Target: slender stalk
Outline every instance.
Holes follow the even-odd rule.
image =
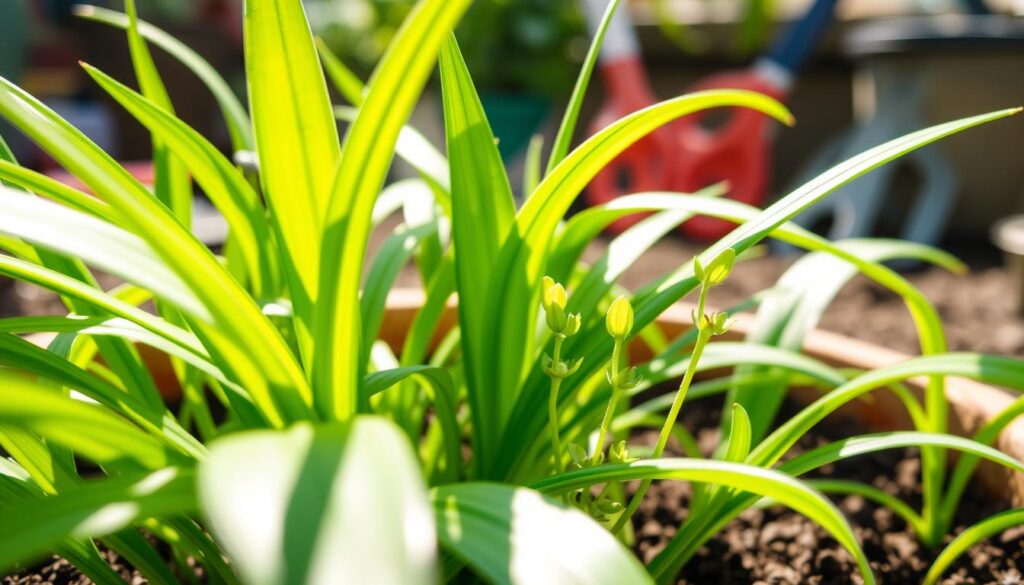
[[[551,379],[551,387],[549,397],[549,428],[551,436],[553,454],[554,458],[556,471],[560,473],[564,470],[563,459],[563,453],[559,433],[558,408],[558,397],[561,384],[563,378],[553,376]],[[553,354],[553,363],[560,363],[561,355],[561,349],[565,336],[556,334],[554,343]]]
[[[608,430],[611,424],[611,420],[621,395],[621,390],[619,382],[619,366],[623,341],[624,340],[616,337],[610,364],[610,377],[612,381],[612,394],[607,406],[599,431],[598,438],[592,457],[592,462],[594,466],[600,464],[600,457],[602,453]]]
[[[675,424],[689,388],[695,375],[698,364],[703,352],[713,333],[711,327],[704,327],[700,331],[694,346],[687,369],[681,381],[675,398],[661,430],[657,444],[651,458],[656,459],[662,456]],[[612,529],[612,534],[618,534],[636,511],[653,481],[644,480],[632,498],[628,506],[619,517]],[[700,299],[698,315],[703,315],[703,306],[706,295],[703,288]]]

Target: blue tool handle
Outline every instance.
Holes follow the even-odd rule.
[[[818,39],[827,27],[831,20],[837,0],[815,0],[813,4],[800,20],[793,23],[771,49],[767,58],[787,71],[792,73],[799,69],[807,59]]]

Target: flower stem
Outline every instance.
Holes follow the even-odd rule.
[[[554,461],[556,471],[560,473],[564,471],[563,462],[563,453],[559,433],[558,406],[558,396],[562,379],[554,375],[551,379],[551,385],[549,399],[549,428],[551,436]],[[552,363],[556,364],[560,363],[561,356],[560,356],[562,344],[565,338],[561,335],[555,335]]]
[[[598,439],[592,457],[592,463],[597,466],[600,462],[600,456],[603,451],[604,444],[611,421],[620,396],[619,377],[619,366],[620,358],[623,342],[622,338],[616,338],[613,349],[610,365],[610,377],[612,381],[612,393],[609,401],[599,430]]]
[[[662,456],[687,394],[689,388],[695,375],[698,364],[704,350],[712,335],[711,327],[705,327],[700,330],[691,355],[686,371],[677,391],[675,398],[661,430],[657,444],[651,458],[656,459]],[[612,529],[612,534],[617,534],[635,513],[652,482],[651,480],[644,480],[632,498],[628,506],[620,516]],[[698,316],[703,316],[704,289],[702,289]]]

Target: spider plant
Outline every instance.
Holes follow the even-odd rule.
[[[126,31],[138,82],[137,91],[86,64],[86,73],[153,134],[156,183],[151,191],[47,106],[9,82],[0,81],[0,114],[88,187],[94,197],[18,165],[6,148],[0,150],[0,273],[51,290],[67,304],[68,315],[0,319],[0,443],[8,456],[0,462],[0,568],[26,567],[45,553],[61,554],[97,583],[122,582],[98,553],[97,542],[123,556],[154,584],[193,580],[193,562],[215,583],[385,582],[426,583],[476,577],[495,583],[664,583],[727,520],[764,497],[792,508],[829,530],[857,562],[866,584],[875,579],[848,523],[822,491],[854,492],[883,500],[866,485],[805,483],[797,476],[835,460],[910,444],[923,448],[926,498],[921,514],[885,497],[932,545],[949,527],[950,512],[980,457],[1023,471],[1021,463],[986,445],[1019,410],[1016,406],[970,441],[945,434],[944,375],[964,376],[1019,389],[1024,383],[1024,361],[946,352],[940,324],[925,298],[880,261],[904,256],[957,267],[947,255],[919,246],[889,242],[828,242],[787,222],[791,217],[849,181],[916,148],[1017,111],[1006,110],[941,124],[876,147],[822,174],[764,211],[702,194],[637,194],[565,219],[572,200],[606,164],[644,135],[677,118],[711,107],[747,107],[789,123],[786,108],[767,97],[743,91],[713,91],[680,96],[624,118],[572,149],[570,142],[613,3],[589,52],[546,166],[533,148],[524,204],[517,209],[495,142],[452,31],[470,0],[420,0],[366,85],[312,37],[300,0],[247,0],[245,17],[248,108],[240,104],[217,73],[190,49],[137,18],[130,0],[124,14],[84,6],[79,14]],[[904,297],[922,334],[922,358],[854,376],[798,354],[799,341],[845,278],[859,271]],[[798,267],[785,278],[797,286],[757,296],[764,330],[743,343],[713,341],[728,325],[725,316],[705,312],[705,302],[738,258],[768,236],[814,251],[799,266],[822,262],[829,276],[815,283]],[[918,430],[848,438],[777,465],[782,454],[820,419],[846,402],[917,375],[932,378],[923,400],[900,391]],[[628,550],[631,505],[621,486],[631,480],[679,480],[702,484],[691,518],[654,563],[645,568]],[[719,456],[631,458],[624,442],[633,427],[652,424],[688,443],[676,419],[687,398],[716,392],[735,404]],[[257,162],[244,170],[178,118],[149,52],[152,44],[172,54],[202,78],[220,104],[234,150]],[[634,292],[616,284],[623,271],[657,239],[696,213],[730,219],[742,225],[702,253]],[[380,340],[388,293],[407,264],[415,264],[425,297],[399,347]],[[443,155],[406,124],[436,65],[440,70],[447,145]],[[218,255],[201,244],[189,230],[193,183],[205,192],[230,225],[229,240]],[[166,406],[138,349],[142,344],[168,354],[184,395],[179,407]],[[819,400],[768,434],[780,396],[790,384],[809,382],[830,390]],[[669,307],[699,287],[696,328],[668,340],[655,321]],[[582,250],[611,222],[625,214],[657,212],[614,240],[603,259],[582,263]],[[678,392],[650,403],[631,404],[639,390],[682,376]],[[410,161],[419,178],[385,184],[394,157]],[[391,214],[402,220],[370,254],[369,235]],[[629,343],[647,344],[656,359],[629,366]],[[119,276],[126,284],[108,291],[98,287],[93,270]],[[963,534],[983,535],[1020,517],[1010,513]],[[694,383],[697,372],[736,367],[726,379]],[[943,449],[965,452],[948,483]],[[41,331],[58,334],[45,349],[20,336]],[[449,328],[441,317],[457,296],[457,323]],[[328,77],[349,105],[331,104]],[[962,536],[947,553],[953,557],[970,536]]]

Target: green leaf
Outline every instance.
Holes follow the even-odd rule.
[[[1024,473],[1024,463],[998,450],[970,439],[944,434],[903,431],[871,434],[852,437],[824,445],[796,456],[779,466],[779,470],[794,475],[800,475],[834,462],[882,450],[910,447],[939,446],[986,459],[1012,470]]]
[[[100,555],[94,543],[88,540],[65,539],[61,544],[54,547],[53,552],[68,561],[94,582],[100,585],[124,585],[124,581],[119,576]],[[0,510],[5,510],[33,498],[41,497],[43,492],[17,464],[9,460],[0,458]],[[158,579],[154,583],[161,583]]]
[[[242,174],[205,138],[174,116],[94,67],[84,65],[86,72],[109,94],[140,122],[163,141],[174,154],[186,163],[205,193],[224,216],[230,230],[232,245],[236,246],[245,263],[245,272],[256,295],[264,298],[276,294],[276,274],[271,262],[277,253],[273,246],[269,228],[260,198]]]
[[[466,561],[480,575],[493,584],[542,584],[563,585],[632,584],[651,583],[650,578],[636,558],[599,525],[580,511],[543,496],[530,489],[499,484],[469,483],[434,488],[431,493],[440,542],[444,548]]]
[[[99,378],[91,375],[50,352],[14,335],[0,333],[0,364],[24,372],[28,372],[62,384],[103,405],[112,412],[121,414],[182,454],[192,457],[201,457],[205,450],[192,436],[188,434],[162,406],[155,407],[128,393],[124,392]],[[53,401],[78,402],[51,391],[51,396],[38,399],[48,403]],[[5,396],[17,393],[13,388],[5,390]],[[36,408],[30,404],[25,404],[25,408]],[[105,414],[120,421],[114,414]],[[142,433],[136,427],[130,426],[134,431]],[[15,427],[24,428],[19,423]]]
[[[791,446],[815,424],[844,404],[868,392],[916,376],[959,376],[1024,390],[1024,360],[968,353],[949,353],[915,358],[868,372],[845,383],[808,406],[785,422],[754,449],[748,459],[748,463],[763,465],[774,463]]]
[[[296,331],[304,361],[311,359],[310,338],[312,308],[317,300],[321,243],[333,177],[340,155],[339,139],[325,80],[302,4],[293,0],[247,0],[245,14],[245,52],[250,101],[262,183],[272,222],[277,231],[294,310]]]
[[[591,77],[596,64],[608,29],[620,4],[620,0],[610,0],[607,4],[603,15],[579,72],[572,94],[556,136],[545,174],[549,174],[565,157],[569,150],[570,144],[576,129],[579,116]]]
[[[967,488],[972,475],[979,462],[977,457],[967,455],[959,458],[949,478],[947,489],[942,502],[942,521],[945,533],[953,522],[963,492]],[[1024,396],[1020,396],[1010,405],[984,424],[973,436],[973,440],[986,445],[992,445],[997,440],[1004,429],[1024,412]]]
[[[173,461],[184,461],[183,457],[170,451],[155,439],[104,408],[71,399],[12,374],[4,374],[4,391],[0,393],[0,424],[30,431],[53,443],[73,450],[98,463],[111,463],[121,461],[133,461],[145,468],[157,469]]]
[[[722,460],[732,462],[740,462],[744,461],[749,453],[751,444],[751,431],[750,420],[745,409],[740,404],[732,403],[733,421],[728,440],[727,449]]]
[[[805,335],[815,327],[835,296],[848,281],[860,271],[859,266],[825,252],[816,252],[803,257],[790,267],[760,305],[755,324],[747,336],[747,341],[771,344],[793,350],[802,349]],[[934,248],[915,243],[886,240],[846,240],[835,243],[838,249],[871,264],[898,258],[915,259],[931,263],[957,272],[962,266],[953,256]],[[774,419],[786,390],[785,383],[777,383],[767,387],[730,392],[728,400],[741,403],[753,414],[754,440],[760,440]],[[909,305],[923,305],[918,310],[922,315],[929,310],[923,306],[928,301],[897,273],[872,267],[866,270],[873,273],[876,281],[891,289],[901,292]],[[936,333],[925,328],[918,331],[925,338]],[[936,320],[918,321],[919,327],[925,327]],[[728,428],[728,421],[723,418],[723,428]]]
[[[816,489],[826,494],[858,495],[881,506],[889,509],[902,518],[915,532],[922,533],[925,529],[923,521],[917,512],[903,501],[879,488],[853,481],[833,479],[811,479],[806,482]]]
[[[235,150],[253,150],[255,146],[252,137],[251,125],[246,111],[228,84],[212,65],[196,52],[164,31],[144,21],[139,21],[138,28],[139,32],[145,39],[164,50],[188,68],[210,89],[222,112]],[[72,8],[75,15],[84,19],[127,30],[129,22],[127,15],[97,6],[87,5],[77,5]]]
[[[512,397],[495,391],[488,383],[485,373],[493,365],[484,349],[489,339],[485,328],[489,318],[486,303],[494,260],[515,217],[515,204],[507,175],[491,129],[465,63],[452,34],[440,54],[441,81],[452,186],[452,236],[455,253],[456,280],[459,299],[459,321],[463,337],[462,347],[468,386],[468,397],[473,424],[475,462],[485,461],[496,446],[500,431],[501,412],[510,406],[501,404]]]
[[[235,564],[244,581],[252,585],[339,582],[435,583],[436,542],[425,487],[408,443],[392,424],[379,418],[359,417],[350,423],[316,427],[303,423],[285,431],[267,431],[236,434],[214,443],[208,459],[200,464],[198,475],[199,498],[210,528]]]
[[[399,383],[412,376],[424,379],[428,384],[428,399],[434,408],[434,414],[443,433],[443,441],[442,460],[433,466],[432,484],[455,481],[459,476],[461,460],[461,445],[462,433],[457,417],[457,393],[450,375],[444,368],[419,365],[402,367],[370,373],[365,379],[363,390],[369,398],[397,385],[399,389],[410,390]]]
[[[827,530],[854,557],[865,584],[874,584],[874,579],[867,561],[852,530],[837,508],[825,497],[802,482],[784,473],[755,466],[706,459],[661,459],[650,461],[639,461],[627,464],[607,465],[565,473],[536,482],[533,487],[545,493],[556,494],[609,482],[642,479],[671,479],[720,485],[774,499],[798,512]]]
[[[483,336],[489,340],[489,353],[480,360],[491,365],[487,382],[503,403],[512,405],[527,369],[526,356],[532,356],[534,325],[538,309],[537,303],[523,301],[535,297],[548,255],[548,245],[561,219],[575,198],[598,172],[623,151],[655,129],[679,117],[705,109],[725,106],[748,107],[786,121],[790,119],[788,111],[775,100],[750,92],[730,90],[698,92],[661,103],[623,118],[592,137],[566,157],[542,182],[520,211],[495,261],[485,311],[490,320]],[[496,416],[503,431],[511,413],[510,407]],[[505,475],[501,469],[488,470],[484,477]],[[636,328],[642,329],[651,319]]]
[[[1004,531],[1024,524],[1024,509],[1018,508],[1001,512],[965,529],[945,548],[933,562],[923,582],[924,585],[934,585],[959,557],[966,553],[972,547],[980,542]]]
[[[141,286],[154,290],[157,294],[199,318],[211,319],[209,312],[176,274],[165,265],[149,245],[140,238],[108,223],[39,198],[29,197],[5,187],[0,187],[0,232],[63,255],[81,258],[86,262]]]
[[[180,582],[168,566],[164,557],[160,555],[139,531],[133,528],[128,528],[102,538],[103,543],[134,566],[151,585],[173,585]],[[107,563],[100,558],[100,562]]]
[[[362,105],[365,85],[329,48],[322,38],[318,37],[314,41],[325,71],[329,79],[342,96],[351,104],[357,107]]]
[[[314,335],[318,358],[313,362],[314,401],[318,412],[327,419],[345,420],[357,411],[360,345],[369,342],[352,333],[361,329],[358,299],[360,282],[375,200],[386,177],[399,133],[408,119],[431,72],[441,45],[469,4],[469,0],[424,0],[416,5],[374,73],[367,96],[345,138],[324,226],[323,256],[320,267],[321,285],[317,298]]]
[[[188,171],[178,159],[170,153],[163,141],[158,137],[153,137],[154,193],[159,200],[169,207],[184,225],[189,226],[191,222],[193,192]],[[158,107],[173,115],[174,109],[163,82],[157,70],[145,40],[140,33],[135,0],[125,0],[126,11],[129,19],[128,34],[129,50],[134,71],[139,83],[141,93]]]
[[[192,334],[136,307],[122,301],[99,289],[87,285],[77,280],[48,269],[12,258],[0,256],[0,274],[36,285],[55,292],[65,297],[75,299],[102,312],[120,317],[201,357],[209,357],[205,350]],[[32,321],[21,321],[25,328],[20,331],[27,332]]]
[[[43,493],[51,494],[72,487],[80,481],[72,459],[60,457],[40,438],[22,429],[11,427],[2,427],[0,431],[0,446],[17,462],[31,478],[32,487]]]
[[[370,354],[371,342],[377,338],[384,315],[388,294],[402,269],[409,261],[422,239],[437,231],[436,221],[415,227],[400,226],[382,243],[366,276],[361,297],[362,336],[367,342],[363,349],[363,373]]]
[[[179,299],[197,319],[190,324],[209,349],[250,393],[270,424],[283,425],[285,421],[309,416],[310,391],[305,376],[278,331],[262,313],[257,305],[205,246],[200,242],[134,178],[84,135],[36,99],[4,80],[0,80],[0,113],[106,201],[124,218],[126,228],[145,240],[179,282],[184,282],[191,299],[182,295]],[[58,238],[48,216],[44,220],[36,216],[35,223],[47,225],[53,238],[48,247],[68,246],[69,236],[65,234]],[[129,272],[126,267],[139,253],[137,247],[121,251],[115,273]],[[97,221],[78,213],[81,220]],[[61,214],[75,214],[69,210],[62,210]],[[96,228],[108,232],[114,228]]]
[[[1024,389],[1024,360],[967,353],[952,353],[914,358],[861,375],[825,395],[785,422],[755,448],[747,458],[747,464],[770,465],[777,461],[795,442],[817,423],[844,404],[871,391],[917,376],[959,376],[1020,390]],[[715,527],[726,521],[745,506],[741,503],[727,502],[731,507],[730,515],[722,511],[722,506],[706,508],[700,517],[691,518],[651,566],[652,573],[661,578],[670,578],[714,531]],[[972,447],[978,445],[987,449],[992,449],[973,442]]]
[[[4,516],[4,526],[0,533],[0,571],[10,570],[15,564],[30,562],[47,552],[55,549],[68,539],[79,539],[105,536],[152,516],[189,513],[195,508],[194,481],[191,471],[172,467],[166,467],[154,472],[86,482],[79,487],[48,497],[28,496],[1,510]]]
[[[57,202],[115,224],[120,224],[116,211],[107,204],[102,201],[40,173],[27,169],[16,164],[5,160],[0,160],[0,179],[11,185],[15,185]]]

